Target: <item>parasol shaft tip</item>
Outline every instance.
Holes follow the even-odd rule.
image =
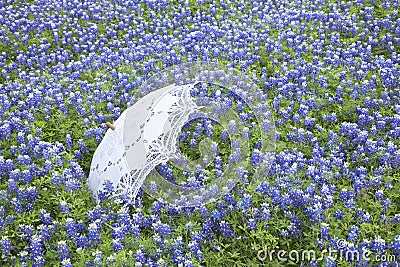
[[[115,126],[109,122],[106,122],[107,127],[113,130],[117,129],[116,128],[116,126]]]

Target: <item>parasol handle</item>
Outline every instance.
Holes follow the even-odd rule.
[[[116,126],[115,126],[109,122],[106,122],[107,127],[113,130],[117,129],[116,128]]]

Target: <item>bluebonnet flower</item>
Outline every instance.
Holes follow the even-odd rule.
[[[347,240],[354,242],[356,242],[356,241],[358,237],[359,232],[359,228],[357,226],[353,225],[350,229],[348,235]]]
[[[244,127],[242,131],[242,138],[243,140],[247,140],[251,138],[251,133],[248,127]]]
[[[270,191],[270,186],[269,182],[265,181],[263,181],[256,189],[256,191],[264,194],[268,194]]]
[[[388,208],[392,203],[390,199],[388,198],[384,199],[382,202],[381,200],[381,204],[383,208],[382,215],[384,212],[385,214]]]
[[[383,253],[388,246],[386,243],[386,241],[379,236],[376,236],[372,242],[371,246],[370,247],[372,252],[378,252]]]
[[[61,261],[61,266],[64,267],[73,267],[73,264],[72,264],[70,259],[68,258],[64,259]]]
[[[71,149],[73,145],[73,142],[70,134],[67,134],[65,138],[65,144],[67,149]]]
[[[256,166],[260,164],[262,160],[262,155],[257,149],[253,151],[251,156],[251,160],[252,166]]]
[[[241,200],[237,202],[237,208],[242,209],[242,210],[249,209],[253,206],[252,202],[252,198],[251,195],[247,194],[244,194],[242,199]]]
[[[83,140],[79,140],[78,142],[78,146],[80,150],[81,153],[84,154],[88,153],[89,151],[89,150],[86,146]]]
[[[3,255],[7,255],[11,252],[10,251],[14,249],[14,247],[12,245],[11,241],[7,236],[3,236],[0,242],[0,244],[1,250]]]
[[[293,121],[296,123],[300,123],[301,119],[300,115],[296,113],[296,114],[293,115]]]
[[[347,201],[351,199],[352,197],[352,192],[346,189],[347,188],[342,188],[342,190],[339,197],[341,201]]]
[[[108,197],[111,196],[115,189],[113,184],[110,180],[106,179],[106,180],[103,184],[103,188],[99,191],[98,196],[98,197],[100,200],[104,200]]]
[[[103,252],[102,252],[98,250],[94,251],[92,254],[92,256],[96,257],[90,262],[93,262],[91,263],[95,265],[93,266],[101,266],[101,265],[103,261]]]
[[[82,155],[80,151],[79,150],[75,150],[74,153],[74,157],[79,160],[80,159],[82,159]]]
[[[37,235],[33,235],[30,239],[30,251],[33,257],[41,256],[42,254],[42,250],[43,250],[42,246],[42,242],[41,237]]]
[[[29,155],[19,155],[17,159],[19,164],[28,166],[31,163],[31,159]]]
[[[71,212],[71,211],[67,202],[65,201],[61,201],[59,204],[60,212],[63,213],[67,213]]]
[[[67,193],[69,191],[74,191],[81,187],[81,186],[80,182],[76,179],[71,178],[67,180],[65,184],[66,185],[66,189]]]
[[[201,250],[202,247],[200,243],[196,241],[190,241],[187,246],[189,250],[194,256],[195,258],[200,260],[204,259],[203,252]]]
[[[68,246],[66,242],[67,241],[59,241],[57,247],[57,252],[59,255],[59,260],[61,261],[65,259],[68,259],[70,255]]]
[[[249,219],[249,221],[247,223],[247,227],[251,230],[257,230],[257,221],[254,219]]]
[[[235,121],[234,120],[230,120],[232,121],[229,121],[229,133],[234,134],[237,132],[237,125]]]
[[[67,218],[66,221],[65,227],[66,229],[67,237],[72,240],[74,240],[78,235],[77,223],[71,218]]]
[[[90,242],[94,243],[96,242],[100,242],[100,237],[99,228],[96,223],[90,223],[88,227],[88,233]]]
[[[46,265],[46,261],[43,256],[37,256],[33,258],[33,259],[34,262],[32,266],[37,267],[44,265]]]
[[[79,249],[80,248],[84,248],[90,245],[89,240],[89,239],[86,235],[82,234],[79,234],[76,238],[76,243]]]
[[[191,138],[190,141],[190,148],[193,148],[197,146],[197,140],[195,138]]]
[[[316,122],[315,118],[305,117],[304,124],[305,127],[309,129],[311,129],[315,126]]]
[[[51,217],[50,213],[49,213],[44,209],[43,209],[39,210],[39,211],[41,218],[42,222],[43,222],[48,225],[52,223],[53,222],[53,218]]]
[[[240,148],[236,148],[229,156],[228,160],[233,163],[236,162],[240,162],[242,158],[242,154]]]
[[[321,226],[320,232],[322,240],[323,239],[327,239],[329,240],[330,238],[330,234],[329,236],[330,229],[328,224],[324,223],[322,223]]]
[[[171,236],[172,230],[173,229],[170,225],[161,223],[161,221],[157,221],[157,222],[153,224],[154,231],[159,234],[162,238],[169,237]]]
[[[344,207],[347,209],[352,209],[356,207],[356,202],[355,204],[354,199],[350,199],[348,200],[347,200]]]
[[[375,194],[375,201],[379,200],[380,199],[384,198],[384,194],[382,190],[378,190]]]
[[[135,261],[136,263],[140,263],[142,265],[140,266],[145,266],[146,260],[147,262],[145,254],[140,249],[136,251],[135,256]]]
[[[113,248],[114,252],[116,252],[123,249],[124,247],[122,241],[121,243],[121,239],[113,239]]]
[[[337,123],[338,121],[336,114],[337,113],[330,113],[332,114],[324,115],[323,114],[322,119],[327,121],[331,123]]]
[[[233,206],[235,206],[237,202],[236,202],[235,198],[232,193],[229,192],[225,194],[222,199],[227,203],[227,205],[235,207]]]
[[[224,237],[234,237],[236,236],[234,232],[231,229],[229,225],[226,221],[221,221],[219,224],[219,229],[221,233]]]
[[[394,238],[394,243],[393,241],[390,245],[390,248],[394,251],[397,256],[400,254],[400,236],[398,235],[397,234]]]

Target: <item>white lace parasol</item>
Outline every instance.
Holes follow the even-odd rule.
[[[150,93],[145,96],[134,105],[123,112],[113,125],[113,129],[108,129],[102,141],[95,152],[92,160],[88,183],[96,198],[99,191],[103,189],[105,180],[109,180],[115,188],[114,197],[122,196],[134,200],[145,178],[156,166],[173,158],[176,152],[176,141],[181,128],[191,113],[199,109],[190,96],[190,91],[194,84],[178,86],[174,84]]]

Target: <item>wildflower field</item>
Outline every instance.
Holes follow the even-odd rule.
[[[1,0],[0,8],[0,266],[397,266],[400,259],[400,69],[400,24],[398,0],[272,0],[268,1],[254,0],[144,0]],[[113,202],[109,197],[113,188],[106,187],[97,205],[87,184],[92,156],[107,130],[106,121],[113,121],[136,100],[133,93],[151,76],[171,66],[194,61],[213,62],[234,68],[248,76],[264,93],[275,124],[275,156],[269,173],[256,188],[248,186],[253,176],[251,168],[238,172],[238,183],[218,200],[199,207],[182,207],[166,204],[142,191],[134,204]],[[218,143],[219,153],[212,166],[216,169],[232,159],[229,142],[222,128],[205,123],[197,122],[182,130],[180,147],[189,156],[198,157],[198,137],[208,135]],[[170,180],[190,183],[207,182],[207,173],[199,171],[189,178],[177,175],[167,166],[159,166],[159,171]],[[245,135],[256,149],[258,137],[248,119],[250,110],[235,105],[240,111],[240,119],[248,126]],[[257,165],[263,155],[252,153],[251,166]],[[295,257],[304,250],[314,251],[315,257]]]

